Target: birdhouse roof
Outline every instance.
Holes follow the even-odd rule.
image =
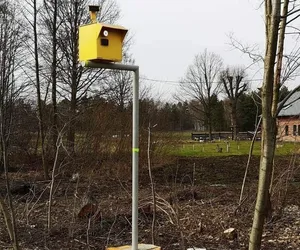
[[[278,117],[289,116],[299,116],[300,114],[300,91],[298,91],[291,95],[291,96],[285,103],[283,107],[280,111],[278,115]]]
[[[129,30],[124,27],[119,25],[115,25],[103,23],[95,22],[97,23],[90,23],[82,24],[81,27],[83,27],[92,25],[94,25],[92,26],[97,25],[99,29],[100,26],[101,31],[103,28],[112,29],[121,30],[126,33]]]
[[[127,32],[128,31],[125,27],[118,25],[114,25],[108,24],[98,23],[103,27],[101,28],[115,29],[122,30]]]

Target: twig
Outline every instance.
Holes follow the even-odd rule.
[[[88,223],[86,233],[86,237],[87,245],[88,249],[90,249],[89,236],[90,227],[91,223],[91,218],[88,218]]]
[[[10,187],[10,183],[8,173],[7,160],[6,156],[7,152],[6,142],[5,141],[3,128],[3,124],[4,123],[0,124],[1,131],[2,153],[2,160],[3,162],[5,179],[7,192],[8,201],[8,205],[11,212],[10,215],[8,214],[6,219],[9,224],[7,224],[7,228],[9,232],[10,230],[11,239],[13,243],[13,248],[14,250],[18,250],[19,249],[19,245],[17,235],[16,222],[15,218],[15,214],[13,205],[11,192]],[[3,116],[2,112],[4,111],[1,108],[0,113],[0,120],[2,120]],[[1,204],[1,205],[3,213],[4,213],[5,209],[4,203]]]
[[[155,185],[153,179],[151,165],[150,149],[151,145],[151,125],[149,121],[148,132],[148,144],[147,149],[148,167],[149,175],[151,187],[152,196],[153,206],[153,213],[151,230],[152,242],[153,246],[155,243],[155,232],[156,214],[156,202],[155,189]]]
[[[77,240],[79,239],[75,239],[73,240],[81,244],[86,246],[87,244],[84,242]],[[96,248],[95,246],[91,245],[89,245],[89,247]]]
[[[13,234],[12,223],[11,221],[9,212],[7,207],[2,197],[0,197],[0,210],[2,211],[4,218],[8,233],[9,233],[9,238],[10,236],[11,241],[13,241]]]
[[[115,224],[117,219],[117,211],[113,222],[109,230],[108,235],[106,241],[106,245],[107,247],[110,239],[110,235]]]
[[[51,210],[52,206],[53,190],[55,178],[55,172],[57,164],[58,158],[59,149],[62,144],[62,139],[60,134],[59,133],[57,140],[57,145],[55,157],[54,163],[53,165],[52,176],[50,188],[49,200],[48,209],[48,225],[47,223],[48,232],[50,231],[51,227]]]
[[[78,195],[78,189],[80,177],[79,175],[76,182],[75,192],[74,193],[73,209],[73,214],[71,224],[72,225],[70,234],[71,238],[73,238],[74,232],[75,217],[76,215],[76,199],[78,198],[77,193]]]
[[[238,202],[239,206],[240,206],[242,202],[244,189],[247,176],[249,167],[250,165],[251,158],[254,146],[254,144],[259,127],[259,126],[261,122],[261,116],[256,127],[255,133],[254,133],[250,147],[249,152],[248,159],[244,175],[243,182],[241,189],[240,197],[239,200],[239,204]]]

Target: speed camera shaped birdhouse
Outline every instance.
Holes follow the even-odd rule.
[[[79,60],[82,61],[109,62],[118,62],[122,61],[122,52],[123,42],[125,37],[128,30],[121,26],[115,25],[106,24],[97,22],[97,11],[99,11],[99,6],[89,6],[89,8],[91,19],[91,23],[85,25],[79,26]]]

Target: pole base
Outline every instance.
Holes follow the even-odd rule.
[[[161,250],[161,247],[149,244],[138,244],[138,250]],[[124,246],[116,247],[109,247],[105,249],[107,250],[131,250],[132,248],[132,246],[128,245]]]

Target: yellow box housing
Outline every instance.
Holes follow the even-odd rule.
[[[147,244],[138,244],[138,250],[161,250],[161,247],[156,246]],[[131,250],[132,248],[131,246],[127,245],[128,246],[114,247],[109,247],[105,249],[107,250]]]
[[[126,34],[128,30],[121,26],[113,25],[109,25],[101,23],[90,23],[92,24],[83,25],[79,27],[79,60],[84,61],[109,62],[122,62],[122,52],[123,42]]]

